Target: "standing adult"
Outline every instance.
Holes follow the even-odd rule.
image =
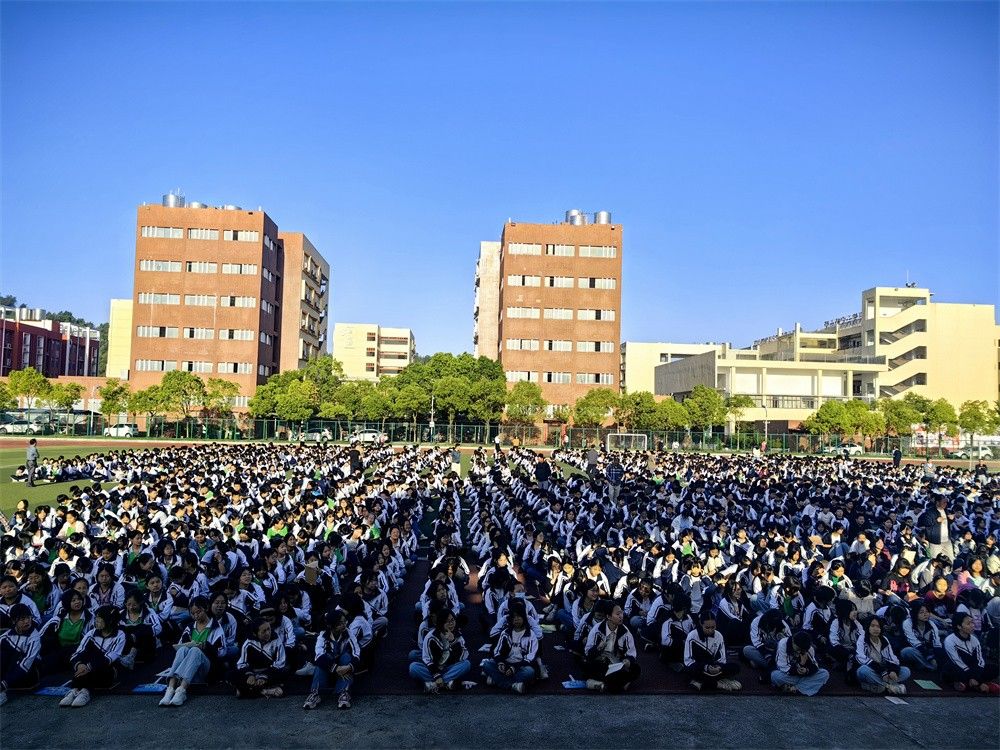
[[[599,458],[599,453],[595,447],[591,446],[586,453],[586,472],[592,479],[596,478],[597,470],[597,465]]]
[[[39,457],[39,453],[37,447],[37,440],[32,437],[29,441],[26,453],[26,458],[27,482],[28,486],[34,486],[34,477],[37,467]]]
[[[948,495],[942,490],[935,488],[933,506],[928,508],[920,517],[919,523],[928,542],[928,557],[933,560],[940,554],[946,555],[951,561],[954,557],[950,536],[950,523],[954,518],[954,514],[948,514]]]
[[[536,460],[534,471],[535,478],[540,489],[547,492],[549,488],[549,481],[553,470],[543,456],[539,455]]]
[[[894,469],[899,469],[901,464],[902,454],[901,450],[897,445],[892,452],[892,461]]]
[[[612,458],[611,463],[606,470],[605,476],[609,486],[609,499],[613,504],[617,504],[624,477],[624,469],[617,455]]]

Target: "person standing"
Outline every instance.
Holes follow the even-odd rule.
[[[549,481],[553,470],[543,456],[539,455],[536,459],[536,463],[534,469],[534,475],[539,488],[546,493],[549,488]]]
[[[27,482],[28,486],[34,486],[34,478],[39,457],[39,453],[37,447],[37,440],[34,438],[30,438],[26,454],[26,458]]]
[[[943,490],[937,489],[933,491],[935,495],[934,506],[930,507],[920,516],[919,523],[928,542],[927,556],[932,560],[940,554],[944,554],[951,560],[954,556],[950,536],[950,524],[954,519],[954,514],[948,514],[948,497]]]
[[[892,455],[892,461],[894,469],[899,469],[901,464],[902,454],[901,450],[898,446],[893,449]]]
[[[606,470],[605,476],[609,486],[609,498],[612,504],[617,504],[624,477],[624,469],[616,454],[612,459],[611,463]]]

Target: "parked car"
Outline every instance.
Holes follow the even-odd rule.
[[[32,422],[22,419],[16,419],[8,423],[0,425],[0,434],[28,434],[33,435],[44,434],[48,425],[38,422]]]
[[[378,430],[370,429],[368,430],[360,430],[350,435],[349,440],[349,444],[364,443],[383,443],[388,441],[388,436],[383,432]]]
[[[320,429],[318,428],[311,428],[301,433],[298,440],[305,442],[322,442],[329,441],[332,437],[331,431],[327,428]]]
[[[139,430],[138,425],[129,423],[122,423],[106,427],[103,432],[104,436],[111,437],[117,437],[132,438],[139,435]]]
[[[947,453],[949,458],[966,459],[972,458],[979,459],[993,459],[993,452],[989,446],[974,446],[961,449]]]
[[[864,453],[864,448],[858,444],[852,443],[845,443],[838,446],[829,445],[822,449],[821,453],[825,454],[842,455],[845,451],[852,456],[860,455]]]

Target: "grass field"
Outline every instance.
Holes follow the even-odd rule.
[[[11,447],[0,448],[0,509],[8,518],[20,499],[26,498],[32,508],[41,504],[51,504],[59,494],[66,493],[72,483],[41,484],[31,488],[22,483],[11,482],[11,475],[17,467],[24,464],[25,456],[25,446]],[[84,443],[79,446],[43,447],[39,451],[41,457],[75,456],[110,452],[112,448],[89,446]]]

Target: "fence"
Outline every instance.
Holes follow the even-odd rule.
[[[384,433],[391,443],[459,443],[467,445],[492,445],[498,433],[504,446],[519,445],[542,447],[559,447],[567,444],[573,448],[605,446],[608,434],[623,431],[610,428],[581,428],[552,423],[537,425],[460,424],[334,420],[310,420],[299,423],[273,419],[254,419],[244,414],[222,419],[191,418],[185,419],[139,418],[136,423],[125,423],[113,418],[108,422],[100,414],[72,412],[68,414],[33,410],[31,414],[0,414],[0,434],[67,435],[83,437],[123,436],[154,439],[293,441],[346,441],[357,431],[372,430]],[[674,431],[627,431],[631,434],[645,434],[649,448],[670,449],[674,447],[687,451],[748,451],[762,446],[766,438],[761,432],[740,432],[727,435],[717,428],[711,431],[694,430]],[[768,434],[766,440],[768,453],[840,453],[842,442],[840,436],[793,433]],[[942,455],[946,452],[939,447],[920,444],[915,438],[879,436],[857,444],[867,453],[889,454],[898,446],[906,456]]]

